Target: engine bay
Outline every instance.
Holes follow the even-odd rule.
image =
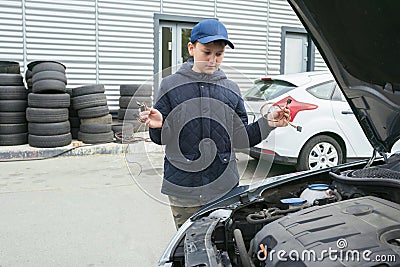
[[[213,212],[195,221],[176,249],[172,266],[243,266],[247,267],[262,266],[354,266],[400,266],[400,155],[396,155],[383,164],[363,169],[338,169],[311,175],[263,190],[256,200],[242,203],[224,213]]]

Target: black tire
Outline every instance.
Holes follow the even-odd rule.
[[[25,79],[28,83],[28,80],[31,80],[33,75],[31,70],[27,69],[25,72]]]
[[[60,92],[65,93],[66,89],[66,85],[64,82],[57,80],[41,80],[34,83],[33,84],[32,89],[33,93],[43,93],[47,91],[48,92]]]
[[[67,93],[55,94],[44,94],[30,93],[28,96],[28,103],[29,107],[44,108],[66,108],[70,107],[70,95],[66,94]]]
[[[138,117],[139,112],[138,109],[126,109],[120,108],[118,111],[118,120],[127,120],[131,121],[132,120],[136,120]]]
[[[134,124],[132,123],[119,123],[121,124],[116,124],[112,125],[112,129],[117,140],[121,141],[119,142],[123,142],[130,141],[133,137],[135,132],[134,129]]]
[[[97,107],[92,107],[79,110],[78,111],[78,115],[81,119],[84,118],[92,118],[101,117],[106,115],[110,113],[109,112],[108,106],[99,106]]]
[[[143,85],[137,84],[127,84],[125,85],[120,85],[120,95],[123,96],[151,96],[152,94],[152,89],[153,91],[152,85],[148,84],[141,84]]]
[[[72,96],[75,97],[83,95],[93,94],[104,93],[105,91],[104,85],[100,84],[93,84],[91,85],[87,85],[79,87],[73,88],[72,91]]]
[[[68,109],[66,108],[56,108],[52,109],[44,108],[32,108],[28,107],[26,111],[26,117],[28,121],[28,122],[45,123],[61,122],[69,120],[68,119]]]
[[[0,61],[0,73],[21,74],[20,73],[20,67],[19,62],[9,61]]]
[[[26,133],[28,132],[28,128],[27,123],[20,123],[18,124],[0,124],[0,134],[6,134],[4,135],[13,134],[22,133]]]
[[[26,109],[28,104],[26,100],[0,100],[0,112],[25,112]]]
[[[65,74],[57,71],[43,71],[36,73],[32,78],[32,83],[35,83],[42,80],[57,80],[61,81],[65,84],[67,84],[67,79]]]
[[[76,109],[75,111],[71,106],[69,109],[69,116],[72,117],[78,117],[78,113]]]
[[[69,121],[63,121],[65,122],[45,123],[28,123],[28,130],[29,134],[42,136],[57,135],[65,134],[70,132],[70,125]]]
[[[52,61],[35,61],[28,64],[28,69],[32,70],[32,74],[34,75],[39,72],[46,71],[57,71],[65,74],[66,67],[61,63],[60,62]]]
[[[21,74],[5,73],[0,73],[0,86],[22,86],[24,85],[23,80],[23,76],[22,78]]]
[[[29,89],[29,93],[33,92],[32,91],[33,82],[32,84],[32,78],[30,78],[26,80],[26,84],[28,89]]]
[[[93,94],[77,96],[72,98],[72,105],[73,109],[78,110],[86,108],[101,106],[103,106],[107,105],[107,99],[105,94],[103,93],[99,93],[97,94]]]
[[[71,99],[72,97],[72,90],[74,89],[70,88],[66,88],[66,93],[70,95]]]
[[[135,97],[125,96],[121,96],[119,99],[119,107],[122,108],[136,109],[139,108],[138,104],[136,103],[146,103],[147,106],[152,106],[152,101],[151,97],[147,96],[142,97],[138,97],[134,96]]]
[[[71,144],[72,140],[72,138],[71,133],[66,133],[66,134],[47,136],[33,135],[29,134],[28,137],[28,141],[29,145],[33,147],[44,148],[50,148],[67,146],[67,145]]]
[[[106,133],[112,131],[112,129],[111,124],[82,124],[80,127],[80,131],[83,133],[91,133],[95,134],[100,133]]]
[[[0,124],[21,124],[26,123],[25,112],[0,112]]]
[[[329,136],[325,135],[319,135],[313,137],[309,139],[303,147],[299,155],[298,161],[296,167],[298,171],[314,169],[318,169],[335,166],[339,164],[343,163],[343,152],[342,148],[338,142],[333,138]],[[313,155],[314,159],[311,158]]]
[[[78,139],[78,133],[80,129],[78,126],[77,128],[75,127],[73,128],[71,128],[71,135],[73,139]]]
[[[71,128],[79,128],[81,124],[80,119],[79,117],[69,117],[69,121],[70,121]]]
[[[80,131],[79,133],[78,131],[78,140],[82,141],[82,142],[90,144],[109,143],[114,141],[114,134],[112,131],[104,133],[100,133],[94,134],[84,133]]]
[[[28,142],[28,133],[16,133],[12,134],[0,134],[0,146],[7,146],[20,145],[27,144]]]
[[[133,132],[134,128],[134,127],[133,123],[117,123],[112,125],[112,130],[116,133],[125,131],[128,132]]]
[[[27,91],[25,87],[23,86],[0,86],[0,100],[26,100],[27,98]]]
[[[79,121],[81,121],[81,125],[86,124],[111,124],[112,122],[112,115],[110,114],[108,114],[103,116],[91,118],[84,118]]]

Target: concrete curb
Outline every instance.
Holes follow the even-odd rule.
[[[159,146],[148,140],[148,133],[141,133],[139,137],[143,139],[132,143],[116,143],[94,144],[95,145],[85,144],[75,146],[74,142],[68,146],[52,148],[37,148],[29,146],[28,144],[16,146],[0,146],[0,162],[29,160],[40,159],[44,159],[62,156],[64,157],[112,154],[132,153],[134,150],[134,153],[163,153],[163,146]]]
[[[55,157],[60,156],[80,156],[100,154],[117,154],[122,152],[123,145],[114,143],[110,143],[108,144],[90,145],[86,145],[75,147],[72,144],[67,146],[54,148],[36,148],[25,145],[5,147],[0,148],[0,161],[16,161],[38,159],[43,159]]]

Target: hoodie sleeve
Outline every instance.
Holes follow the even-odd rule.
[[[238,116],[235,120],[234,125],[234,137],[233,144],[235,148],[242,149],[252,147],[256,145],[266,138],[275,127],[271,127],[268,125],[268,121],[263,118],[258,119],[256,122],[249,124],[248,123],[247,113],[244,104],[244,102],[241,96],[239,96],[239,100],[235,111]]]
[[[158,128],[154,129],[150,128],[149,131],[150,139],[155,143],[161,145],[163,145],[167,143],[168,136],[170,136],[169,132],[171,128],[168,124],[166,118],[169,114],[171,111],[171,106],[166,88],[165,89],[165,84],[164,80],[163,80],[160,85],[159,96],[156,98],[158,99],[153,107],[155,109],[156,109],[162,114],[163,118],[163,124],[162,128]]]

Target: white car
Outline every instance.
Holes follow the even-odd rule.
[[[358,159],[370,158],[373,150],[368,140],[365,136],[349,105],[330,72],[307,72],[273,76],[260,79],[255,82],[254,86],[243,94],[248,115],[249,122],[253,122],[261,116],[260,109],[267,101],[271,104],[263,108],[263,113],[277,105],[284,107],[289,99],[289,106],[291,114],[290,122],[297,127],[280,127],[275,129],[273,134],[256,146],[250,149],[250,155],[255,158],[268,159],[272,156],[274,163],[295,165],[297,170],[312,170],[335,166],[342,163]]]
[[[398,28],[400,1],[346,1],[288,0],[297,15],[314,41],[347,99],[357,123],[347,112],[347,106],[340,101],[320,101],[305,91],[294,89],[281,96],[272,99],[278,101],[289,96],[296,101],[318,106],[315,110],[300,111],[294,116],[293,123],[302,124],[302,132],[297,132],[295,128],[286,127],[287,135],[278,135],[276,149],[285,142],[300,147],[308,147],[302,144],[319,131],[310,132],[315,128],[357,142],[354,137],[360,125],[364,131],[357,137],[362,140],[366,135],[374,151],[368,160],[340,164],[334,167],[269,177],[260,182],[238,186],[221,198],[205,206],[187,220],[172,239],[159,261],[159,267],[203,266],[260,267],[291,267],[295,266],[312,267],[373,267],[400,267],[400,151],[393,151],[396,142],[400,141],[400,87],[399,62],[400,54]],[[310,83],[317,87],[310,87],[309,91],[318,91],[320,78],[309,76]],[[340,133],[334,133],[330,128],[340,127],[354,128],[350,132],[345,129]],[[338,117],[349,119],[352,124],[343,122]],[[357,146],[357,153],[365,148]],[[349,155],[351,149],[345,148]]]

